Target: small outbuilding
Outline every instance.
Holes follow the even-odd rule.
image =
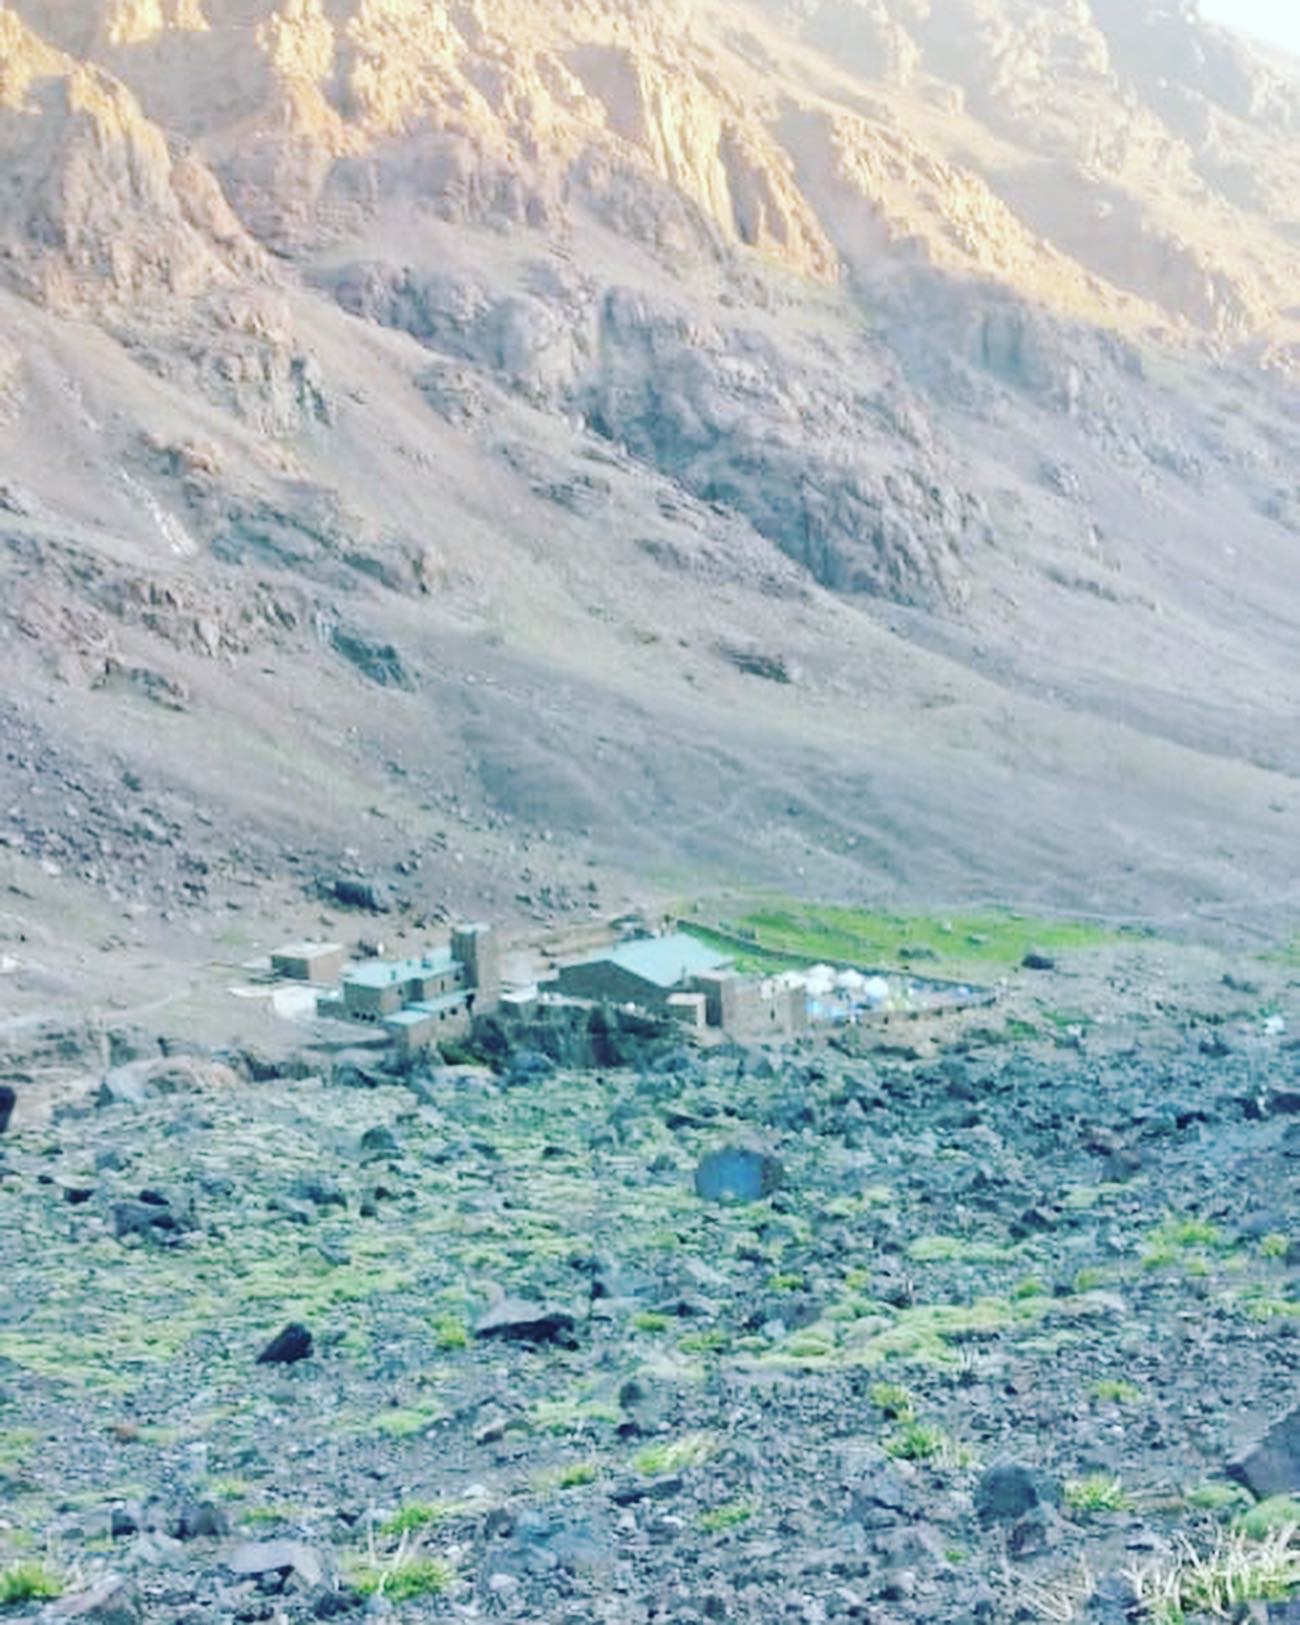
[[[280,978],[320,985],[336,983],[342,975],[347,959],[346,949],[341,945],[333,943],[303,942],[285,945],[271,954],[272,973]]]

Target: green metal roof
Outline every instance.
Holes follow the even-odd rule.
[[[660,988],[671,988],[689,977],[720,969],[730,964],[730,959],[685,933],[626,942],[604,953],[591,956],[580,963],[587,964],[610,963]]]

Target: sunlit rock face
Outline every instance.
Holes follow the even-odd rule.
[[[284,253],[350,229],[399,192],[454,218],[554,230],[583,208],[681,260],[706,261],[733,248],[750,249],[800,277],[834,282],[900,259],[989,275],[1048,307],[1134,330],[1164,322],[1231,341],[1290,333],[1298,260],[1291,199],[1300,194],[1300,79],[1173,6],[1097,0],[766,0],[636,6],[619,1],[485,0],[454,6],[418,0],[22,0],[4,10],[3,98],[30,116],[5,134],[10,173],[70,138],[69,116],[112,151],[147,213],[162,205],[163,147],[193,149],[248,232]],[[85,240],[83,188],[69,173],[66,219],[73,239]],[[199,268],[175,247],[177,282],[191,286]],[[104,205],[120,208],[119,181],[109,174]]]

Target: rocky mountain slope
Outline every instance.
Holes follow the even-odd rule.
[[[211,906],[251,851],[424,864],[422,885],[503,904],[527,887],[538,842],[560,833],[575,895],[585,874],[797,876],[809,888],[1035,897],[1109,913],[1262,915],[1289,904],[1300,757],[1297,366],[1300,362],[1300,72],[1161,0],[682,0],[638,8],[617,0],[22,0],[0,7],[0,627],[8,672],[0,802],[10,854],[152,907]],[[137,863],[141,812],[162,799],[202,874]],[[42,800],[40,762],[59,760],[65,793]]]

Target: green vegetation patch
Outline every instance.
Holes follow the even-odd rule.
[[[1270,1534],[1287,1530],[1300,1530],[1300,1497],[1292,1495],[1279,1495],[1266,1500],[1244,1512],[1236,1521],[1236,1527],[1254,1540],[1265,1540]]]
[[[1096,1473],[1066,1483],[1064,1490],[1065,1506],[1072,1511],[1083,1513],[1123,1512],[1132,1509],[1132,1499],[1121,1480],[1110,1475]]]
[[[968,1264],[992,1264],[1010,1262],[1018,1255],[1018,1247],[941,1234],[933,1234],[916,1237],[908,1246],[908,1255],[914,1262],[927,1263],[950,1262]]]
[[[741,968],[762,969],[827,961],[871,967],[898,967],[939,974],[1016,968],[1031,949],[1056,954],[1099,948],[1123,939],[1121,935],[1090,923],[996,912],[935,917],[803,903],[781,897],[764,902],[735,920],[719,920],[717,932],[689,923],[690,931],[735,956]]]
[[[34,1560],[19,1563],[0,1571],[0,1607],[12,1607],[29,1602],[51,1600],[59,1597],[63,1590],[62,1580],[43,1564]]]
[[[755,1503],[748,1501],[734,1501],[709,1510],[701,1515],[698,1522],[701,1529],[709,1533],[721,1533],[741,1527],[751,1521],[756,1515],[758,1509]]]
[[[443,1593],[453,1585],[456,1577],[454,1569],[444,1560],[431,1557],[414,1557],[366,1566],[354,1572],[353,1578],[357,1589],[365,1595],[380,1595],[395,1604]]]
[[[694,1433],[670,1442],[648,1446],[633,1457],[633,1467],[644,1477],[659,1477],[668,1476],[703,1464],[715,1454],[718,1447],[714,1436],[704,1433]]]

